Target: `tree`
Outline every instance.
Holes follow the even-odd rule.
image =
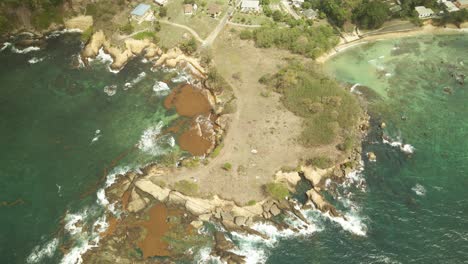
[[[272,15],[273,20],[277,22],[281,21],[283,19],[283,15],[281,11],[277,10],[275,10]]]
[[[189,54],[189,55],[193,53],[197,50],[197,46],[198,46],[196,41],[195,38],[192,37],[192,38],[180,44],[180,49],[185,53]]]
[[[154,30],[155,32],[159,32],[161,29],[161,25],[159,21],[155,21],[157,22],[154,22]]]
[[[353,21],[361,27],[367,29],[372,29],[380,27],[387,19],[389,15],[389,10],[387,5],[383,2],[374,0],[374,1],[365,0],[353,11]]]
[[[10,26],[7,18],[1,15],[0,16],[0,34],[4,34],[5,33],[9,30]]]
[[[163,6],[161,6],[159,12],[160,17],[166,17],[167,15],[167,8]]]

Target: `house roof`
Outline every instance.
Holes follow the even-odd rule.
[[[316,17],[318,15],[317,11],[316,11],[312,9],[308,9],[303,11],[304,16],[308,17],[306,18]]]
[[[254,1],[250,0],[246,0],[242,1],[241,7],[244,8],[258,8],[259,6],[259,1],[253,0]]]
[[[430,15],[434,14],[433,10],[429,8],[427,8],[423,6],[416,6],[415,9],[418,13],[420,15]]]
[[[140,4],[130,13],[133,15],[139,16],[143,16],[150,8],[150,5],[144,4]]]
[[[212,4],[210,5],[209,5],[208,9],[208,13],[211,14],[216,14],[221,12],[221,7],[217,4]]]
[[[452,12],[460,10],[458,8],[458,6],[457,8],[453,2],[443,2],[443,3],[446,7],[449,12]]]
[[[193,6],[190,4],[186,4],[182,7],[184,7],[184,13],[192,13],[193,11]]]

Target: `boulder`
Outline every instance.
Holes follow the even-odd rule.
[[[64,24],[67,29],[78,29],[82,31],[84,31],[88,29],[93,26],[93,17],[91,16],[85,16],[81,15],[64,21]]]
[[[270,209],[270,213],[274,216],[276,216],[280,214],[281,212],[281,211],[275,203]]]
[[[135,184],[139,189],[147,193],[153,197],[158,201],[163,202],[168,198],[170,191],[169,189],[163,188],[153,183],[151,180],[147,179],[140,179],[142,180],[138,180]]]
[[[143,198],[133,189],[130,197],[130,201],[127,206],[127,210],[130,212],[137,212],[145,208],[147,204],[147,201]]]
[[[222,220],[228,221],[232,221],[234,220],[234,216],[230,213],[232,212],[223,211],[222,210],[221,215]]]
[[[263,212],[262,215],[265,219],[268,219],[272,217],[270,216],[272,216],[270,212]]]
[[[171,191],[168,197],[168,201],[167,202],[168,204],[177,205],[185,205],[186,199],[186,197],[182,194],[178,192],[174,191]]]
[[[209,221],[212,215],[213,214],[207,213],[209,214],[205,214],[201,215],[198,217],[200,221],[207,221],[205,222]]]
[[[223,251],[222,252],[231,250],[231,249],[235,248],[234,244],[227,240],[222,232],[216,231],[214,235],[215,241],[215,248],[217,252]]]
[[[191,225],[196,229],[198,229],[203,226],[203,222],[202,221],[198,221],[197,220],[193,221],[189,224]]]
[[[335,217],[341,217],[341,214],[337,211],[335,207],[334,207],[326,201],[325,201],[323,197],[319,192],[314,189],[312,189],[306,192],[306,193],[311,202],[315,205],[316,208],[323,212],[330,212],[330,216],[331,215]]]
[[[187,197],[186,196],[187,200],[185,204],[185,207],[188,211],[194,215],[198,216],[204,214],[210,213],[211,211],[215,209],[215,205],[211,204],[209,200],[200,199],[198,198]]]
[[[83,50],[82,53],[82,57],[87,58],[92,58],[96,57],[98,53],[100,48],[103,46],[106,41],[106,38],[103,31],[101,30],[96,32],[92,35],[92,36],[90,40]]]
[[[262,204],[263,211],[265,212],[269,212],[270,210],[270,209],[274,203],[274,201],[272,200],[268,200]]]
[[[148,40],[137,40],[133,39],[129,38],[131,39],[126,39],[125,42],[126,49],[128,50],[135,55],[139,55],[142,54],[143,50],[150,46],[151,42]]]
[[[315,186],[319,185],[322,180],[327,174],[331,169],[324,169],[314,168],[310,166],[302,166],[301,169],[304,174],[304,177],[311,182],[313,186]]]
[[[375,162],[377,158],[374,152],[368,152],[367,155],[368,160],[372,162]]]
[[[234,220],[234,223],[239,226],[244,226],[246,223],[247,218],[243,216],[236,216]]]
[[[282,181],[287,183],[289,187],[294,188],[298,183],[301,179],[298,172],[286,172],[278,171],[275,176],[276,177],[276,181]]]

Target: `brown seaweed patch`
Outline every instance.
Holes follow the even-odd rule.
[[[168,109],[175,108],[178,114],[182,116],[189,117],[194,117],[203,114],[209,113],[212,109],[211,105],[206,97],[202,92],[202,90],[196,88],[188,84],[186,84],[173,90],[169,96],[167,96],[164,102],[164,106]]]
[[[149,220],[140,224],[146,229],[146,236],[142,241],[138,243],[139,248],[143,251],[143,258],[158,256],[170,256],[170,252],[168,248],[169,247],[168,243],[162,240],[163,236],[167,233],[170,227],[169,223],[167,221],[168,214],[168,210],[166,206],[162,203],[158,203],[149,210]]]

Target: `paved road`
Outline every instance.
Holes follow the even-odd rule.
[[[214,41],[218,35],[222,30],[225,26],[230,18],[230,13],[231,15],[234,13],[234,9],[231,7],[230,6],[228,10],[225,14],[217,26],[203,42],[202,45],[202,47],[207,47],[211,46]]]
[[[286,0],[282,0],[281,3],[281,5],[285,8],[287,12],[293,16],[293,18],[298,19],[300,19],[300,16],[294,11]]]

